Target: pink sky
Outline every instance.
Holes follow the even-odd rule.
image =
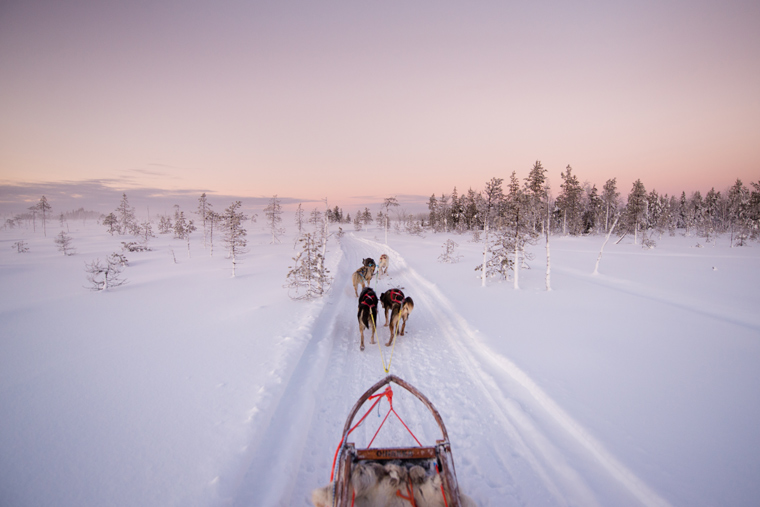
[[[536,159],[547,168],[556,195],[562,170],[570,163],[580,180],[601,185],[614,176],[624,196],[636,178],[662,193],[726,188],[740,177],[746,184],[760,179],[760,7],[758,1],[700,2],[529,2],[405,2],[201,2],[41,2],[9,1],[0,5],[0,185],[101,180],[117,188],[201,189],[213,194],[255,197],[276,194],[297,199],[321,199],[345,206],[399,194],[427,196],[471,187],[479,191],[490,177],[526,176]]]

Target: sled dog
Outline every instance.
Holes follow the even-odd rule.
[[[368,287],[363,289],[359,298],[357,320],[358,318],[360,333],[360,350],[364,351],[364,329],[371,329],[371,344],[375,344],[377,309],[377,297],[372,288]]]
[[[401,328],[399,332],[399,335],[403,336],[405,332],[405,326],[408,318],[414,308],[414,304],[411,297],[406,297],[401,304],[395,302],[392,306],[390,322],[390,338],[386,346],[391,346],[394,340],[396,331],[398,330],[398,326],[400,321],[402,322]]]
[[[383,275],[387,274],[387,272],[389,264],[389,260],[387,255],[386,254],[382,254],[379,259],[378,268],[378,278],[379,278]]]
[[[358,295],[357,288],[360,283],[363,289],[369,285],[373,275],[374,268],[370,269],[368,266],[363,266],[356,270],[352,275],[352,282],[356,297],[360,296]]]
[[[447,488],[443,488],[441,476],[435,472],[428,472],[423,466],[415,465],[410,468],[402,464],[392,463],[382,464],[375,462],[361,462],[356,465],[351,473],[350,490],[354,505],[372,507],[409,507],[413,505],[420,507],[443,507],[448,504],[442,493],[446,489],[446,497],[450,500],[450,493]],[[311,499],[315,507],[332,507],[334,503],[333,484],[313,490]],[[464,494],[460,494],[460,506],[465,507],[476,507],[474,501]]]
[[[404,298],[404,294],[400,288],[394,288],[382,293],[380,297],[380,301],[382,305],[384,310],[385,320],[384,327],[387,327],[389,324],[388,315],[391,310],[394,303],[398,303],[399,304],[403,303]]]

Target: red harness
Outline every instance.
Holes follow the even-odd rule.
[[[377,296],[373,293],[369,293],[365,294],[361,302],[361,304],[363,304],[371,308],[376,307],[377,305]]]
[[[389,296],[390,299],[392,303],[402,304],[403,300],[404,300],[404,296],[403,292],[397,289],[391,289]]]

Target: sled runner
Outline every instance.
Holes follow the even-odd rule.
[[[392,462],[408,468],[417,465],[428,468],[440,476],[438,489],[444,498],[444,505],[451,507],[462,507],[449,439],[441,416],[429,400],[415,388],[395,375],[388,375],[365,392],[355,404],[345,423],[342,440],[336,453],[338,458],[337,471],[333,461],[333,473],[336,474],[334,485],[334,507],[351,507],[353,503],[351,485],[352,471],[363,463],[387,463]],[[391,407],[385,419],[393,412],[408,431],[409,429],[393,409],[391,383],[395,383],[413,395],[429,409],[442,432],[442,438],[433,446],[386,448],[372,448],[372,440],[365,449],[357,449],[354,443],[348,442],[349,435],[367,416],[382,397],[387,397]],[[377,400],[353,427],[353,420],[365,402],[373,399]],[[409,498],[398,494],[414,505],[414,488],[411,483],[408,490]],[[387,386],[383,392],[376,394],[383,386]],[[419,443],[412,433],[413,438]]]

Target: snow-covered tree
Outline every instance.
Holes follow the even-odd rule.
[[[492,224],[502,205],[504,197],[502,186],[503,179],[494,177],[486,184],[482,200],[479,203],[481,208],[477,211],[482,218],[483,224],[484,240],[483,263],[475,269],[481,271],[481,286],[486,287],[486,279],[495,268],[500,272],[504,271],[501,259],[500,248],[497,244],[493,246],[489,233]],[[495,254],[499,260],[497,265],[489,261],[489,253],[490,251],[492,260]],[[495,247],[497,253],[493,252]]]
[[[180,211],[179,206],[175,205],[174,236],[177,239],[182,239],[186,241],[187,247],[188,258],[190,258],[190,235],[197,229],[192,220],[186,220],[183,211]]]
[[[170,217],[163,215],[159,218],[158,229],[159,234],[168,234],[173,232],[173,225]]]
[[[200,218],[202,226],[204,242],[204,249],[207,245],[207,230],[208,216],[213,204],[209,203],[205,191],[199,198],[198,202],[198,206],[196,212]]]
[[[438,258],[439,262],[448,263],[455,263],[459,261],[462,256],[457,254],[456,249],[459,245],[451,239],[447,239],[443,246],[444,251]]]
[[[123,256],[115,257],[113,254],[106,259],[105,264],[101,263],[100,258],[89,263],[85,262],[85,266],[86,278],[90,284],[89,289],[99,291],[103,291],[126,284],[128,280],[121,278],[122,267],[126,264],[123,261]]]
[[[267,223],[271,233],[271,244],[280,243],[280,237],[285,231],[279,225],[282,221],[282,209],[279,200],[275,194],[271,199],[269,203],[264,209],[264,213],[266,217]]]
[[[115,214],[111,212],[103,218],[102,223],[106,227],[109,234],[113,235],[113,233],[118,231],[119,223],[118,225],[118,220]]]
[[[213,254],[213,247],[214,245],[213,240],[214,230],[221,221],[221,215],[210,209],[207,214],[207,222],[209,235],[210,255],[212,258]]]
[[[52,207],[49,203],[46,197],[43,195],[39,201],[34,207],[41,217],[42,221],[44,235],[46,236],[46,224],[47,218],[51,211]]]
[[[367,227],[373,223],[373,218],[372,214],[369,209],[365,207],[364,211],[360,214],[363,224]]]
[[[546,207],[545,203],[548,196],[545,194],[546,174],[546,169],[542,166],[541,162],[537,160],[525,180],[524,192],[528,201],[528,212],[530,215],[529,221],[534,232],[543,230],[544,218]]]
[[[731,245],[733,248],[736,238],[737,246],[743,246],[748,238],[751,227],[750,212],[750,192],[748,187],[744,186],[740,179],[737,179],[734,185],[729,189],[728,196],[728,215]]]
[[[65,214],[62,211],[59,215],[59,221],[61,229],[65,228],[64,227],[65,225],[67,232],[70,232],[67,219]]]
[[[556,200],[556,205],[559,209],[562,217],[563,224],[563,234],[577,235],[581,233],[582,204],[583,190],[577,178],[572,172],[572,167],[568,165],[565,171],[561,173],[561,177],[564,182],[560,185],[561,191]]]
[[[296,225],[299,237],[302,235],[302,231],[304,222],[304,211],[300,202],[298,206],[295,213],[295,225]]]
[[[71,245],[72,239],[65,231],[61,231],[54,240],[56,244],[59,251],[63,252],[64,255],[68,256],[73,255],[74,251]]]
[[[118,208],[116,209],[115,214],[117,218],[117,232],[122,235],[128,233],[132,233],[139,234],[139,229],[137,225],[134,208],[129,205],[128,199],[125,193],[123,193],[122,199]]]
[[[332,280],[325,266],[324,260],[322,235],[315,233],[306,233],[298,240],[302,245],[302,250],[293,259],[294,265],[289,267],[285,287],[290,289],[289,296],[293,299],[299,300],[303,299],[310,300],[323,295],[329,287]]]
[[[618,201],[620,194],[617,190],[616,183],[616,178],[613,178],[606,181],[603,187],[601,198],[604,211],[604,216],[605,232],[609,231],[611,217],[615,216],[617,214],[619,205]]]
[[[511,237],[514,250],[514,288],[519,289],[519,271],[524,264],[527,268],[526,261],[531,257],[525,250],[525,244],[534,244],[538,234],[533,226],[531,209],[529,196],[524,193],[514,170],[511,176],[507,195],[505,199],[505,234]]]
[[[152,224],[149,220],[145,220],[139,225],[140,235],[143,241],[143,244],[147,246],[149,239],[156,237],[153,233]]]
[[[634,183],[631,191],[628,196],[627,204],[625,208],[625,224],[627,232],[634,232],[634,244],[638,244],[638,234],[640,229],[645,222],[647,209],[647,194],[644,186],[639,178]]]
[[[387,245],[388,230],[389,226],[389,209],[392,207],[398,207],[399,205],[397,198],[395,196],[391,196],[384,199],[383,206],[385,209],[383,216],[384,222],[385,244]]]
[[[248,217],[238,209],[242,206],[241,201],[235,201],[229,206],[221,216],[221,221],[224,232],[224,241],[230,257],[232,261],[232,275],[234,278],[236,271],[237,257],[245,252],[245,248],[247,245],[247,232],[243,224]]]

